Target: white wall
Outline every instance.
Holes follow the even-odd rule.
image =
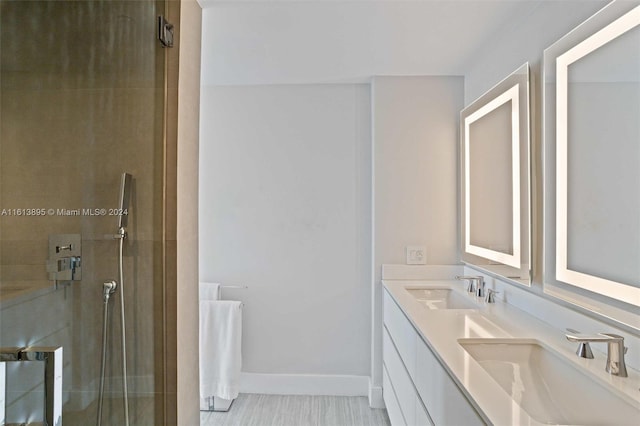
[[[343,85],[273,85],[269,86],[203,87],[201,112],[200,191],[200,280],[248,285],[247,290],[223,290],[223,298],[243,300],[243,371],[252,373],[368,376],[370,364],[370,260],[371,196],[370,97],[368,85],[347,84]]]
[[[374,77],[372,85],[373,135],[373,184],[374,194],[373,233],[372,362],[372,393],[382,384],[382,311],[381,264],[405,264],[405,245],[426,245],[426,264],[457,264],[457,179],[458,117],[463,105],[463,77]],[[370,397],[375,402],[375,394]]]
[[[465,67],[465,106],[470,103],[514,71],[525,62],[529,62],[534,77],[537,83],[541,72],[543,51],[607,4],[608,0],[570,0],[566,1],[543,1],[530,13],[512,21],[512,27],[497,31],[493,39],[487,40],[474,56],[469,57]]]
[[[367,82],[372,75],[460,75],[464,73],[466,60],[483,45],[485,39],[511,23],[512,16],[526,16],[537,7],[536,2],[519,0],[499,1],[279,1],[257,2],[204,0],[209,6],[204,10],[203,31],[203,85],[304,84],[324,82]]]
[[[475,57],[469,59],[465,76],[465,105],[469,104],[526,62],[530,64],[530,95],[532,183],[532,238],[534,246],[533,261],[534,281],[541,281],[542,271],[542,158],[542,91],[541,83],[543,51],[606,5],[609,1],[585,0],[583,1],[567,1],[541,2],[532,13],[513,22],[512,28],[506,32],[497,32],[494,41],[488,41]]]

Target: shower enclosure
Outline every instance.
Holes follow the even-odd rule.
[[[45,362],[18,361],[32,348],[54,348],[60,356],[56,383],[63,383],[57,399],[64,425],[96,425],[99,390],[103,386],[101,425],[131,425],[151,425],[165,423],[166,364],[166,254],[165,245],[167,176],[176,173],[167,171],[166,104],[167,50],[158,39],[158,16],[166,13],[166,2],[149,0],[122,1],[114,0],[38,1],[0,0],[0,349],[14,355],[3,355],[0,364],[0,424],[45,422]],[[117,215],[123,210],[119,202],[122,173],[131,173],[129,203],[126,213],[126,237],[113,238],[119,232]],[[108,317],[104,374],[101,382],[103,318]],[[104,283],[113,283],[112,303],[104,303]],[[121,325],[123,296],[126,308],[124,329]]]

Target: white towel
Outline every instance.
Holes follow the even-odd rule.
[[[200,398],[201,407],[207,405],[206,400],[211,397],[216,397],[230,400],[238,397],[241,362],[242,303],[238,301],[200,301]]]
[[[200,282],[199,285],[199,300],[203,301],[204,300],[219,300],[220,290],[220,283]]]

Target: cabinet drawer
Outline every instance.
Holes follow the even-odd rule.
[[[421,401],[419,395],[415,395],[416,403],[415,409],[416,407],[415,421],[417,426],[434,426],[434,424],[431,420]]]
[[[383,398],[389,419],[392,426],[406,426],[406,423],[402,414],[398,400],[388,375],[386,367],[383,365]]]
[[[407,370],[413,378],[415,374],[416,356],[416,343],[418,339],[418,335],[413,326],[406,317],[385,289],[383,298],[384,308],[383,312],[384,323],[400,355]]]
[[[408,374],[400,357],[386,329],[384,329],[383,336],[383,360],[392,386],[396,396],[405,421],[407,425],[415,425],[415,400],[416,392],[412,381]]]
[[[484,423],[450,376],[444,369],[424,342],[420,338],[417,343],[416,373],[414,380],[416,388],[431,418],[435,425],[450,425],[454,426],[465,425],[480,425]]]

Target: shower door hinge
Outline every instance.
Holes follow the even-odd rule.
[[[164,47],[173,47],[173,40],[174,26],[166,20],[166,18],[162,15],[158,15],[158,38],[163,48]]]

